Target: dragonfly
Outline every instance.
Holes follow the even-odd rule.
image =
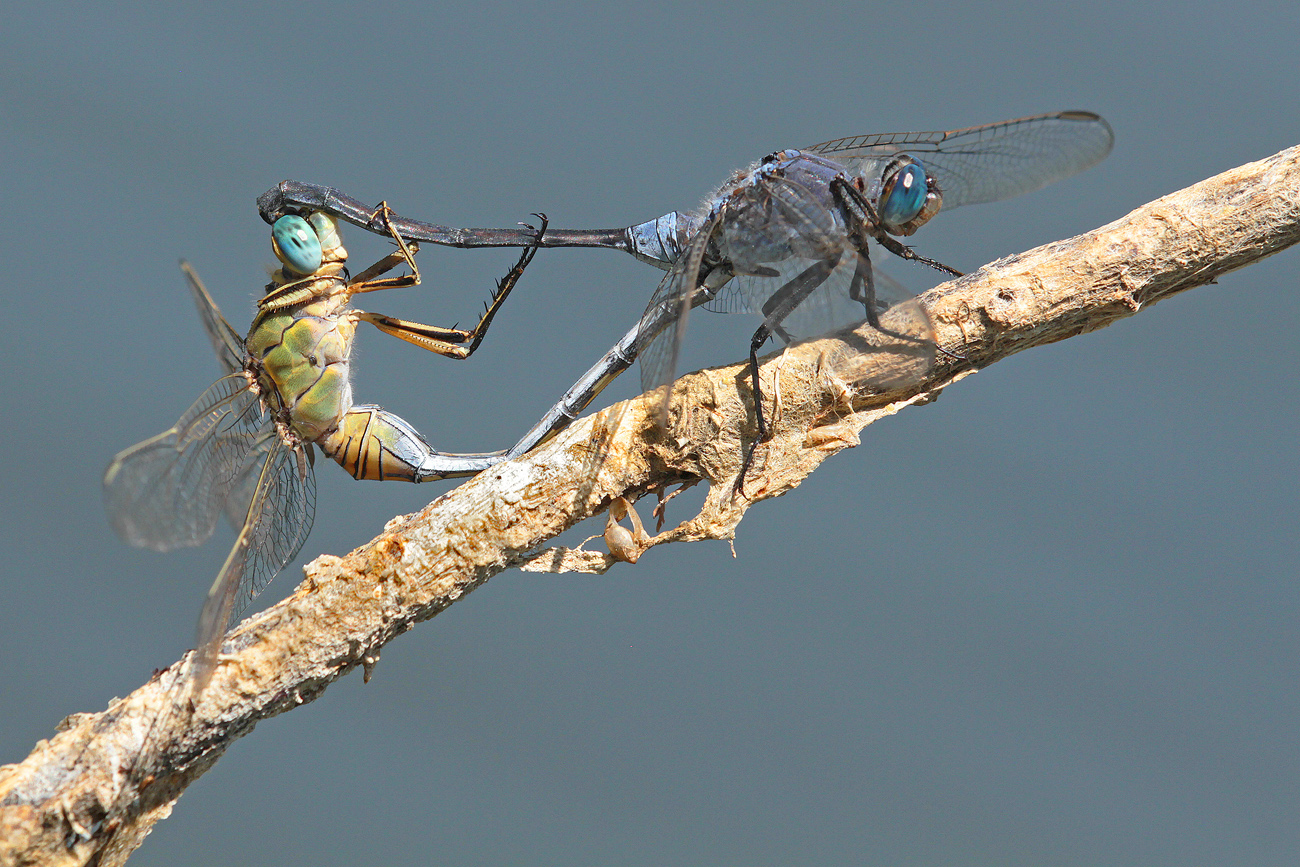
[[[916,253],[898,239],[912,235],[941,210],[1011,198],[1081,172],[1103,160],[1114,143],[1108,122],[1092,112],[1067,111],[948,131],[859,135],[776,152],[731,176],[695,210],[672,212],[646,222],[618,229],[553,229],[536,244],[545,247],[598,247],[621,250],[665,271],[640,320],[598,363],[588,370],[510,451],[512,457],[531,450],[575,419],[606,385],[640,358],[643,391],[663,387],[674,379],[689,310],[700,305],[710,311],[758,313],[764,319],[751,338],[748,366],[758,433],[746,451],[739,477],[742,483],[757,444],[768,438],[757,358],[758,349],[773,337],[786,342],[863,319],[883,336],[922,352],[933,338],[894,330],[881,323],[886,301],[878,292],[869,253],[871,240],[896,256],[960,277],[959,271]],[[286,180],[259,198],[259,211],[268,222],[303,207],[326,212],[372,231],[384,231],[375,209],[333,188]],[[518,230],[454,228],[393,216],[387,225],[406,239],[458,247],[522,246],[534,240]],[[665,413],[671,385],[664,392]]]
[[[435,451],[408,422],[376,405],[353,404],[349,366],[356,326],[365,321],[385,333],[449,358],[467,359],[479,346],[494,318],[537,250],[529,246],[498,285],[474,329],[442,328],[353,308],[350,301],[358,294],[417,285],[421,278],[413,257],[419,247],[390,232],[398,248],[354,277],[349,275],[335,217],[319,211],[277,218],[272,227],[272,247],[281,265],[266,288],[247,336],[242,338],[227,321],[190,265],[181,264],[207,334],[224,372],[169,429],[114,456],[103,479],[107,512],[117,533],[130,544],[162,551],[206,542],[223,514],[236,531],[236,539],[208,592],[198,623],[192,682],[196,696],[212,677],[222,637],[229,623],[301,549],[311,528],[315,505],[314,450],[318,449],[358,479],[418,482],[473,475],[508,457],[504,451],[456,455]],[[403,264],[410,273],[384,277]],[[546,217],[538,215],[542,225],[533,234],[544,236]]]

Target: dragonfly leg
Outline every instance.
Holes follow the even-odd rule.
[[[540,212],[533,215],[539,218],[541,225],[536,231],[534,244],[523,251],[515,264],[498,283],[491,300],[485,307],[485,311],[477,326],[469,332],[471,339],[465,357],[473,353],[478,347],[486,333],[494,317],[508,295],[532,260],[544,236],[548,223],[546,215]]]
[[[317,441],[323,452],[359,480],[397,480],[415,482],[473,475],[505,459],[505,452],[473,454],[449,454],[435,451],[409,423],[394,414],[374,405],[359,405],[352,408],[334,431]]]
[[[737,481],[737,490],[743,494],[743,481],[748,471],[758,444],[769,439],[771,433],[765,421],[757,352],[773,334],[785,334],[780,324],[787,316],[815,290],[825,282],[838,266],[841,256],[837,255],[815,263],[793,278],[769,297],[762,307],[765,319],[752,336],[749,357],[749,369],[758,431],[757,436],[746,449]]]
[[[392,252],[352,278],[347,286],[349,295],[395,288],[407,288],[420,284],[419,270],[415,268],[413,258],[408,260],[408,255],[412,255],[419,250],[418,244],[410,242],[406,249]],[[409,261],[412,269],[412,274],[380,279],[376,278]]]
[[[859,301],[863,304],[868,324],[881,333],[901,341],[921,346],[932,344],[931,340],[891,329],[882,325],[879,318],[880,309],[877,304],[874,275],[869,258],[869,247],[863,241],[857,248],[858,260],[850,285],[849,294],[851,300]],[[964,356],[936,345],[935,349],[953,360],[962,361],[967,360]]]
[[[359,320],[370,323],[383,332],[449,358],[460,359],[468,358],[470,351],[464,344],[470,340],[470,332],[460,329],[439,327],[371,312],[357,310],[355,314]]]
[[[371,221],[377,221],[394,241],[398,249],[389,254],[354,277],[348,284],[348,294],[356,294],[393,288],[408,288],[419,284],[421,279],[414,257],[419,248],[417,243],[413,242],[408,243],[393,227],[391,221],[392,212],[386,202],[380,202],[375,211]],[[380,277],[400,264],[405,264],[412,273],[395,277]]]
[[[920,255],[885,232],[873,207],[864,194],[840,176],[831,182],[832,192],[850,218],[849,222],[856,225],[857,232],[873,238],[887,250],[905,260],[918,262],[950,275],[960,277],[963,273],[936,261]]]
[[[357,317],[373,325],[383,332],[449,358],[466,359],[480,346],[494,317],[534,256],[538,248],[536,244],[525,249],[509,272],[500,280],[478,323],[473,329],[445,328],[358,310]],[[536,235],[536,240],[540,242],[547,225],[547,218],[542,214],[537,214],[542,224]],[[394,235],[404,252],[407,248],[404,240]],[[415,268],[414,261],[407,256],[411,269]],[[412,275],[418,283],[418,270]]]
[[[852,300],[859,301],[863,304],[867,323],[881,333],[906,343],[920,344],[927,343],[925,339],[888,328],[882,324],[879,317],[880,311],[876,297],[874,276],[865,244],[857,252],[858,259],[850,285],[849,294]]]

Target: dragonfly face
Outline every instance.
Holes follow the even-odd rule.
[[[854,186],[865,193],[870,189],[879,189],[873,196],[881,228],[892,235],[910,236],[942,208],[942,195],[936,179],[927,174],[922,163],[908,155],[902,154],[890,161],[881,175],[870,184],[864,177],[853,178]]]

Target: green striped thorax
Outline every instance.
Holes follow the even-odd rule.
[[[345,263],[347,254],[341,243],[333,217],[313,212],[308,219],[293,215],[281,216],[272,227],[272,246],[283,267],[274,274],[246,340],[247,351],[254,362],[259,386],[281,415],[287,415],[290,427],[305,441],[317,440],[337,428],[352,405],[349,360],[356,323],[349,313]]]

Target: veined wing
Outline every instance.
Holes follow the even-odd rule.
[[[843,163],[850,172],[870,178],[878,175],[892,156],[903,152],[916,155],[938,183],[943,195],[943,208],[996,201],[1026,193],[1082,171],[1101,161],[1112,150],[1113,132],[1105,120],[1091,112],[1073,111],[1035,116],[964,129],[941,132],[889,133],[850,137],[817,144],[804,149]]]
[[[224,317],[194,270],[182,259],[181,264],[207,334],[220,363],[230,373],[238,373],[243,367],[246,354],[245,342]],[[273,442],[273,438],[263,438],[245,462],[238,475],[231,483],[225,507],[228,523],[237,533],[241,530],[254,490],[262,460]]]
[[[857,253],[848,247],[844,227],[807,186],[773,175],[732,197],[743,200],[732,210],[717,233],[717,247],[737,275],[703,306],[712,312],[765,314],[782,300],[776,296],[808,269],[822,264],[830,266],[829,276],[789,312],[780,324],[796,337],[810,337],[866,317],[862,303],[856,304],[856,311],[833,301],[847,299]]]
[[[104,475],[105,504],[114,529],[128,543],[161,551],[200,544],[211,536],[218,518],[251,460],[255,460],[268,437],[277,437],[271,417],[263,411],[244,374],[231,374],[213,383],[171,428],[116,455]]]
[[[291,445],[275,435],[268,448],[258,451],[262,462],[257,466],[255,487],[236,541],[209,591],[199,621],[197,633],[198,654],[194,689],[201,691],[211,676],[222,637],[231,619],[239,614],[276,574],[296,556],[309,534],[314,517],[316,491],[313,471],[305,447]]]
[[[644,392],[670,383],[674,379],[688,317],[699,282],[704,257],[713,233],[719,225],[719,217],[709,219],[692,238],[673,266],[660,282],[641,319],[635,346],[641,369],[641,384]],[[667,398],[663,406],[666,413]]]
[[[213,348],[226,373],[235,373],[242,369],[245,357],[245,342],[224,317],[193,269],[188,263],[182,260],[180,265],[189,285],[206,332]]]
[[[767,238],[784,234],[799,239],[779,261],[747,262],[744,257],[763,246],[748,241],[744,225],[725,225],[718,231],[718,245],[725,258],[751,273],[738,274],[704,307],[715,312],[748,312],[765,316],[786,306],[788,313],[773,325],[774,335],[783,340],[810,338],[874,317],[874,328],[859,330],[842,351],[841,367],[851,371],[853,387],[898,387],[919,380],[933,365],[935,345],[928,315],[903,286],[876,272],[866,254],[854,248],[843,227],[809,189],[786,178],[771,177],[755,188],[757,207],[748,212],[766,214]]]
[[[780,303],[779,294],[821,260],[831,268],[824,281],[798,302],[779,324],[790,340],[811,338],[864,319],[867,315],[864,302],[849,300],[849,291],[860,254],[852,250],[837,251],[832,258],[817,260],[801,257],[792,257],[772,265],[770,275],[736,277],[719,291],[717,295],[703,307],[710,312],[763,314],[763,306],[770,301],[775,305]],[[779,330],[776,336],[786,342]]]
[[[280,443],[279,436],[264,436],[259,438],[249,452],[238,472],[230,479],[224,509],[226,519],[230,527],[237,533],[242,531],[247,516],[248,508],[255,494],[267,454]]]

